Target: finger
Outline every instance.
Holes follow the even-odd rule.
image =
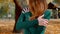
[[[25,11],[25,8],[22,9]]]
[[[44,24],[44,26],[47,26],[49,24]]]
[[[46,20],[42,20],[47,23],[49,22]]]
[[[39,25],[44,25],[44,23],[42,22],[40,22]]]
[[[41,17],[40,15],[41,18],[44,17],[44,13]]]
[[[48,21],[46,18],[45,21]]]
[[[48,21],[45,21],[45,23],[48,23]]]

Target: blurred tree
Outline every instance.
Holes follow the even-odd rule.
[[[8,13],[9,8],[8,4],[3,5],[0,9],[0,17]]]
[[[9,3],[9,11],[11,14],[13,19],[15,19],[15,4],[13,3]]]
[[[17,32],[16,29],[16,24],[19,17],[21,13],[22,9],[20,2],[18,0],[14,0],[15,6],[15,24],[13,30],[13,32]]]
[[[60,0],[56,0],[52,1],[60,5]]]

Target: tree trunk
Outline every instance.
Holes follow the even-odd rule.
[[[21,13],[22,9],[17,0],[14,0],[15,6],[15,23],[14,27],[13,32],[17,32],[16,29],[16,24],[19,17]]]

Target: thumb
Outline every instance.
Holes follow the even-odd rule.
[[[45,16],[43,15],[38,17],[40,18],[41,19]]]

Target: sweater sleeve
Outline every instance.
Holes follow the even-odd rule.
[[[51,16],[51,11],[47,10],[48,11],[45,11],[43,19],[44,18],[49,20]]]
[[[38,25],[38,20],[37,19],[29,21],[30,20],[25,21],[25,18],[24,13],[22,13],[19,18],[16,25],[16,30],[20,30],[24,28],[27,28],[35,26],[37,23]]]

